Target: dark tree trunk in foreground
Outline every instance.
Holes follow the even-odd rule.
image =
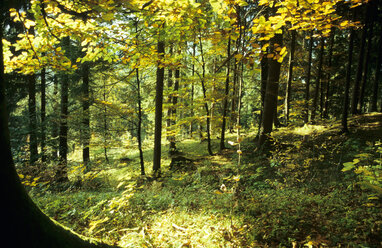
[[[277,106],[278,88],[280,72],[281,64],[274,58],[270,58],[268,61],[268,74],[267,83],[265,91],[264,107],[263,111],[262,122],[259,140],[259,146],[261,147],[269,141],[270,135],[272,131],[275,115],[275,106]],[[270,46],[270,53],[276,52],[276,48],[282,44],[282,34],[277,34],[271,39]]]
[[[90,105],[89,84],[89,76],[90,72],[88,63],[84,63],[83,66],[82,77],[83,83],[83,87],[82,106],[83,110],[82,131],[82,147],[83,163],[86,169],[86,171],[89,171],[90,153],[90,114],[89,109]]]
[[[373,88],[373,92],[371,104],[371,111],[373,112],[377,111],[377,107],[378,95],[379,85],[380,73],[382,61],[382,27],[381,25],[378,46],[378,55],[376,68],[374,77]],[[382,96],[381,98],[381,113],[382,111]]]
[[[155,110],[155,124],[154,145],[153,168],[154,177],[160,177],[161,159],[161,148],[162,126],[162,118],[163,96],[164,74],[164,67],[160,64],[162,63],[161,59],[163,59],[165,51],[165,45],[164,41],[161,41],[159,36],[159,40],[157,46],[158,58],[158,62],[156,76],[156,87]]]
[[[312,57],[313,45],[313,31],[310,32],[310,37],[308,55],[308,64],[306,80],[305,95],[305,111],[304,122],[307,123],[309,122],[309,110],[310,92],[310,88],[311,70]]]
[[[292,35],[291,42],[291,46],[289,55],[288,70],[288,74],[286,90],[285,101],[285,122],[288,123],[289,121],[290,102],[291,96],[291,86],[293,78],[294,55],[295,51],[296,35],[296,31],[292,29],[291,34]]]
[[[349,101],[349,94],[351,75],[351,70],[353,51],[354,31],[355,30],[351,29],[350,32],[348,51],[348,59],[346,73],[345,89],[344,94],[343,110],[342,115],[342,123],[341,121],[342,127],[341,132],[343,133],[347,133],[349,132],[347,122],[348,115]]]
[[[29,123],[29,144],[30,156],[29,161],[30,165],[32,165],[37,161],[38,157],[38,153],[37,132],[36,134],[37,128],[36,103],[36,78],[35,74],[32,74],[27,76],[28,86],[28,92],[29,96],[28,101]]]
[[[0,193],[4,202],[1,206],[1,210],[4,215],[2,221],[5,228],[2,229],[2,238],[1,243],[2,247],[56,248],[83,248],[112,247],[88,239],[86,240],[69,230],[64,228],[42,213],[40,209],[35,205],[23,187],[16,172],[12,158],[8,125],[8,114],[6,110],[5,87],[4,74],[3,51],[2,42],[0,42],[0,146],[2,150],[0,157],[1,164],[0,169]],[[1,19],[2,11],[0,13],[0,40],[2,40],[3,24]]]
[[[225,136],[226,122],[228,105],[229,87],[230,67],[230,63],[228,60],[227,65],[226,79],[225,86],[225,93],[223,107],[223,114],[222,119],[223,117],[222,123],[220,145],[220,150],[221,152],[224,148],[225,150]],[[229,38],[228,42],[227,51],[227,58],[231,57],[230,56],[231,43],[231,39]]]

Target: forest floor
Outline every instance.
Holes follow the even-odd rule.
[[[349,118],[349,134],[339,134],[341,122],[321,122],[316,125],[294,126],[280,128],[273,132],[274,144],[270,153],[265,155],[256,149],[255,132],[244,133],[244,139],[241,143],[242,155],[237,152],[237,146],[233,146],[213,156],[207,156],[206,144],[195,140],[186,140],[177,144],[183,156],[191,160],[179,164],[172,170],[168,170],[171,160],[165,148],[163,152],[163,173],[159,181],[139,175],[139,157],[135,149],[118,153],[110,157],[110,164],[106,165],[101,160],[94,162],[92,171],[82,175],[80,164],[72,160],[71,175],[73,185],[64,191],[57,191],[43,183],[36,183],[34,187],[28,187],[33,198],[46,214],[81,234],[125,247],[382,247],[382,114],[373,113]],[[152,148],[146,148],[145,153],[146,167],[151,167]],[[218,140],[214,140],[213,147],[217,152]],[[237,140],[233,134],[228,136],[228,140]]]

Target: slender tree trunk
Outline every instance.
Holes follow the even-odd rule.
[[[331,31],[329,48],[328,61],[328,70],[326,80],[326,89],[324,101],[323,118],[327,118],[326,119],[329,117],[328,113],[329,105],[330,89],[331,83],[330,85],[332,70],[332,60],[334,41],[335,37],[334,30],[333,28]]]
[[[194,117],[194,96],[195,92],[194,85],[194,81],[193,81],[195,74],[195,65],[196,64],[192,63],[192,77],[191,88],[190,103],[191,113],[191,117]],[[189,130],[191,139],[193,136],[193,120],[191,120]],[[193,50],[192,55],[194,59],[196,52],[196,44],[197,46],[195,39],[193,45]]]
[[[83,163],[86,169],[86,171],[89,171],[90,153],[90,139],[91,135],[90,130],[90,109],[89,111],[90,106],[89,83],[89,77],[90,71],[88,62],[83,64],[82,73],[83,87],[82,106],[83,110],[82,129],[82,147]]]
[[[41,104],[41,143],[40,141],[41,149],[41,160],[43,163],[46,162],[46,152],[45,154],[46,146],[46,135],[45,131],[46,127],[46,70],[44,67],[41,71],[41,76],[40,74],[41,82],[41,100],[40,98]]]
[[[318,99],[320,91],[320,88],[322,73],[323,58],[324,48],[325,42],[323,36],[321,39],[320,45],[319,56],[318,71],[316,80],[315,91],[313,101],[313,107],[312,111],[311,120],[313,122],[315,122],[315,119],[318,106]]]
[[[138,145],[140,160],[140,167],[141,175],[145,175],[144,159],[143,155],[142,142],[142,117],[142,111],[141,100],[142,102],[141,95],[141,85],[139,75],[139,70],[140,69],[136,68],[136,76],[137,84],[138,104],[138,118],[137,137]]]
[[[377,61],[374,78],[373,87],[373,92],[371,104],[371,111],[373,112],[377,111],[378,91],[379,89],[380,73],[382,61],[382,27],[381,25],[378,46],[378,56]],[[382,102],[381,103],[381,113],[382,111]],[[382,96],[381,99],[382,100]]]
[[[172,98],[172,105],[171,118],[172,126],[176,125],[177,107],[178,99],[179,83],[180,75],[180,71],[178,67],[175,71],[175,78],[174,91],[175,93]],[[175,136],[173,133],[170,138],[170,148],[169,150],[171,155],[175,154],[175,153],[177,149],[176,147]]]
[[[103,120],[104,136],[104,154],[105,160],[108,164],[109,163],[108,152],[108,138],[109,134],[108,125],[108,118],[107,107],[108,106],[104,105],[104,116]],[[103,92],[103,101],[106,102],[107,100],[106,79],[105,81],[104,79]]]
[[[29,122],[29,144],[30,156],[29,161],[30,165],[34,165],[38,158],[38,146],[36,129],[37,127],[36,106],[36,79],[35,74],[32,74],[27,76],[28,86],[28,93],[29,97],[28,100]]]
[[[220,150],[221,152],[224,148],[225,150],[225,138],[226,120],[227,116],[228,100],[229,93],[230,73],[230,63],[228,60],[227,65],[226,79],[225,86],[225,91],[223,107],[223,114],[222,119],[223,117],[222,124],[220,141]],[[231,57],[230,56],[231,44],[231,40],[230,36],[228,40],[227,51],[227,58]]]
[[[288,74],[286,90],[285,103],[285,123],[287,124],[289,121],[290,101],[291,99],[291,86],[293,78],[294,55],[295,51],[296,35],[296,31],[292,29],[291,34],[291,44],[289,56],[288,69]]]
[[[56,172],[56,182],[63,182],[68,181],[67,170],[67,162],[68,146],[67,142],[68,126],[68,93],[69,75],[64,72],[60,78],[61,84],[61,108],[60,115],[59,138],[59,165]]]
[[[61,107],[60,116],[59,139],[59,164],[56,173],[55,178],[56,176],[56,182],[65,182],[69,181],[67,173],[67,164],[68,146],[67,142],[68,126],[68,112],[69,80],[69,75],[66,73],[62,73],[60,78],[61,84]],[[63,46],[67,49],[69,49],[70,41],[69,37],[65,37],[63,41]]]
[[[262,119],[262,125],[260,133],[259,142],[259,146],[267,145],[273,127],[275,112],[274,114],[275,108],[275,104],[277,107],[278,88],[280,72],[281,64],[271,57],[268,61],[268,75],[266,88],[265,92],[264,107]],[[270,53],[276,52],[276,47],[282,45],[282,34],[277,34],[270,40]]]
[[[367,83],[367,79],[369,68],[370,54],[372,45],[373,29],[373,25],[371,24],[366,24],[368,25],[364,27],[366,30],[369,25],[368,36],[368,43],[367,43],[365,59],[363,67],[363,75],[361,85],[360,95],[359,102],[357,107],[360,113],[364,112],[363,111],[364,101],[365,91]]]
[[[57,113],[61,112],[60,111],[58,100],[58,95],[59,87],[58,78],[56,74],[55,74],[53,78],[53,85],[54,83],[53,90],[53,115],[54,115],[52,123],[52,140],[51,144],[52,150],[52,155],[51,155],[53,160],[57,160],[58,158],[58,147],[59,147],[58,143],[59,139],[59,129],[60,117]]]
[[[203,47],[201,37],[199,37],[199,40],[202,63],[202,75],[201,82],[203,94],[204,101],[205,101],[204,105],[206,113],[206,118],[207,138],[207,147],[209,155],[213,155],[211,144],[210,122],[210,113],[207,101],[207,97],[206,93],[207,91],[205,85],[205,74],[206,70],[205,65],[206,64],[204,58]]]
[[[263,56],[262,56],[260,64],[261,68],[261,84],[260,89],[261,103],[261,107],[259,123],[258,130],[258,134],[259,136],[261,131],[262,125],[262,121],[264,109],[265,98],[267,82],[268,74],[268,60],[265,55]]]
[[[348,51],[348,59],[346,73],[345,89],[344,94],[343,110],[342,115],[342,120],[341,125],[342,123],[342,128],[341,132],[343,133],[347,133],[349,132],[347,122],[348,115],[349,99],[349,93],[351,77],[351,69],[353,53],[354,30],[352,29],[351,28],[350,33]]]
[[[360,91],[360,84],[362,76],[364,60],[365,46],[367,34],[367,29],[365,25],[362,30],[361,44],[360,47],[359,53],[357,70],[355,82],[353,89],[351,107],[352,114],[359,114],[359,109],[357,108],[359,103]],[[366,11],[364,19],[366,24],[369,12],[369,11]]]
[[[304,122],[307,123],[309,122],[309,109],[310,93],[310,89],[311,71],[312,58],[313,44],[313,29],[310,33],[310,37],[308,55],[308,64],[306,80],[305,95],[305,111]]]
[[[165,49],[165,43],[161,39],[161,37],[157,37],[159,38],[157,46],[158,58],[158,62],[156,76],[156,87],[155,110],[155,127],[154,142],[154,146],[153,167],[154,177],[160,177],[161,161],[161,148],[162,126],[162,119],[163,97],[164,73],[164,68],[161,63],[164,57]]]

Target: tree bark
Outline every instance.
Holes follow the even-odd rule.
[[[36,105],[36,78],[35,74],[32,74],[27,76],[28,86],[28,94],[29,96],[28,101],[29,123],[29,144],[30,156],[29,161],[30,165],[34,165],[34,164],[38,159],[38,151],[37,132],[36,134],[37,126]]]
[[[309,109],[310,103],[309,105],[310,97],[310,89],[311,71],[312,58],[313,44],[313,29],[310,33],[310,38],[308,54],[308,63],[306,80],[305,93],[305,111],[304,122],[307,123],[309,122]]]
[[[342,120],[341,122],[342,126],[341,133],[347,133],[349,132],[347,122],[348,115],[349,99],[349,94],[351,75],[351,69],[353,52],[354,30],[352,29],[351,28],[350,33],[348,49],[348,59],[346,73],[345,87],[344,96],[343,108],[342,115]]]
[[[55,176],[56,180],[55,181],[59,183],[61,182],[65,182],[69,181],[67,173],[67,164],[68,146],[67,142],[68,128],[68,107],[69,101],[68,103],[69,89],[69,76],[66,72],[62,73],[60,78],[61,84],[61,105],[60,116],[59,139],[59,164]],[[69,50],[70,42],[70,38],[66,36],[63,40],[63,45],[65,49]]]
[[[211,144],[211,140],[210,123],[210,112],[207,101],[207,97],[206,92],[207,92],[205,84],[205,72],[206,72],[204,55],[202,42],[201,37],[199,37],[199,41],[201,53],[202,63],[202,75],[201,82],[203,94],[204,101],[205,101],[204,105],[206,113],[206,121],[207,141],[207,147],[209,155],[213,155]]]
[[[41,160],[42,162],[46,162],[46,155],[45,151],[46,147],[46,135],[45,131],[46,127],[46,70],[44,67],[41,71],[40,77],[41,79],[41,139],[40,143],[41,149]]]
[[[267,146],[270,139],[270,134],[272,131],[274,121],[275,111],[275,106],[277,106],[278,88],[280,72],[281,64],[273,58],[269,58],[268,61],[268,72],[267,83],[265,91],[264,108],[263,110],[262,123],[259,140],[259,146],[261,147],[265,145]],[[276,47],[282,45],[282,34],[277,34],[270,40],[270,53],[276,53]]]
[[[225,86],[225,91],[223,107],[222,126],[221,130],[220,145],[220,150],[221,152],[224,148],[225,150],[225,138],[226,120],[227,116],[228,100],[229,93],[230,73],[230,64],[228,60],[227,64],[227,68]],[[227,51],[227,58],[231,57],[230,56],[231,44],[231,40],[230,36],[228,40]]]
[[[373,33],[373,25],[371,24],[367,24],[364,28],[368,29],[368,38],[366,50],[365,60],[363,66],[363,75],[362,79],[361,86],[359,101],[357,108],[358,108],[359,113],[362,113],[363,111],[366,85],[367,85],[369,66],[370,57]]]
[[[367,34],[367,29],[365,25],[362,30],[361,45],[360,45],[358,61],[356,77],[355,82],[353,89],[351,107],[352,114],[359,114],[358,103],[359,105],[360,91],[360,84],[362,76],[364,60],[365,46]],[[369,11],[368,7],[364,17],[364,23],[366,23],[368,18]]]
[[[161,40],[161,36],[159,38],[157,46],[158,57],[156,77],[156,87],[155,110],[155,124],[154,145],[153,168],[154,177],[160,177],[161,161],[161,148],[162,126],[162,119],[163,97],[164,73],[164,68],[161,61],[164,57],[165,49],[165,43]]]
[[[141,100],[142,102],[141,95],[141,85],[139,75],[139,70],[140,69],[136,68],[136,78],[137,84],[138,104],[138,117],[137,136],[138,146],[140,161],[140,167],[141,175],[145,175],[144,159],[143,155],[142,142],[142,111]]]
[[[311,120],[313,122],[315,122],[316,113],[318,108],[318,99],[320,92],[320,88],[322,73],[323,57],[325,41],[323,37],[321,39],[320,45],[319,56],[318,71],[316,80],[315,91],[313,101],[313,107],[312,111]],[[323,105],[321,104],[320,104],[321,106]]]
[[[377,111],[378,94],[380,77],[380,73],[382,61],[382,27],[381,25],[378,46],[378,56],[377,61],[374,78],[373,85],[373,92],[371,104],[371,111],[373,112]],[[381,113],[382,111],[382,101],[381,103]]]
[[[331,83],[330,85],[332,70],[332,60],[334,41],[335,37],[334,30],[333,28],[331,31],[329,48],[328,61],[328,67],[326,81],[326,90],[325,94],[324,101],[323,118],[327,118],[326,119],[330,116],[328,115],[329,105],[330,89]]]
[[[58,146],[59,134],[59,126],[60,120],[59,122],[60,117],[58,113],[60,112],[59,103],[57,99],[58,99],[59,84],[57,75],[55,74],[53,78],[53,113],[52,130],[52,137],[51,141],[52,153],[51,155],[53,160],[57,160],[58,158],[58,150],[59,144]]]
[[[291,44],[289,56],[288,69],[288,74],[286,90],[285,103],[285,122],[288,123],[289,121],[290,102],[291,98],[291,86],[293,78],[294,55],[295,51],[296,35],[296,31],[292,29],[291,34]]]
[[[83,87],[82,106],[83,110],[82,131],[82,147],[83,163],[86,169],[86,172],[90,170],[89,166],[90,158],[90,140],[91,136],[90,129],[90,106],[89,83],[89,78],[90,70],[88,62],[83,64],[82,73]]]

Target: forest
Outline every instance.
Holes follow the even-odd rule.
[[[361,247],[382,248],[382,1],[374,0],[76,0],[2,0],[0,11],[0,175],[1,212],[4,214],[1,247],[63,248],[182,247]]]

